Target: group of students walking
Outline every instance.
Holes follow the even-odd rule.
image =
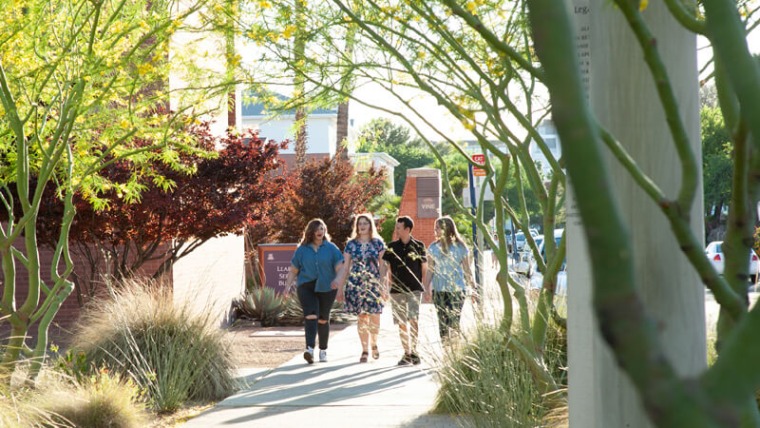
[[[441,340],[447,340],[451,331],[458,331],[461,313],[468,287],[472,288],[473,284],[470,268],[469,250],[460,236],[452,219],[447,216],[436,219],[434,231],[436,239],[427,249],[423,243],[412,236],[414,221],[406,216],[397,218],[394,232],[397,239],[386,245],[377,232],[373,218],[369,213],[355,216],[352,234],[342,253],[330,239],[326,224],[320,219],[313,219],[307,224],[300,243],[293,256],[287,281],[288,291],[295,287],[304,313],[306,349],[303,358],[310,364],[314,362],[317,338],[319,343],[318,361],[326,363],[329,334],[330,312],[334,301],[343,302],[345,311],[358,316],[358,332],[361,345],[360,364],[380,357],[377,339],[380,328],[380,316],[388,299],[392,302],[394,323],[398,324],[404,353],[398,365],[417,365],[421,361],[417,351],[419,303],[433,303],[436,310]]]

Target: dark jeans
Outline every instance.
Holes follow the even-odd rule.
[[[337,290],[332,290],[328,292],[315,292],[316,280],[298,285],[298,297],[305,317],[309,315],[318,315],[318,320],[326,320],[327,322],[323,324],[319,324],[317,319],[305,319],[305,332],[306,346],[314,349],[316,336],[319,335],[319,349],[327,349],[329,336],[329,327],[330,313],[337,294]]]
[[[448,338],[450,328],[451,329],[459,332],[461,314],[465,299],[465,292],[441,292],[433,291],[433,302],[436,309],[441,339]]]

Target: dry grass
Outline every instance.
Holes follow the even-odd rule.
[[[125,428],[140,428],[145,426],[148,420],[148,415],[138,387],[133,381],[109,374],[103,371],[78,383],[67,382],[63,380],[55,381],[48,380],[44,382],[41,392],[34,401],[35,406],[52,415],[52,419],[61,426],[74,426],[80,428],[97,428],[102,427]]]
[[[145,391],[152,407],[163,412],[172,412],[182,407],[185,402],[203,402],[216,401],[229,395],[237,388],[232,371],[234,367],[228,343],[224,334],[213,321],[209,311],[198,313],[190,309],[189,305],[174,302],[169,288],[153,283],[130,282],[120,287],[111,300],[100,303],[86,312],[80,322],[81,327],[75,336],[72,346],[85,352],[89,361],[98,367],[106,367],[114,372],[132,376],[141,389]]]

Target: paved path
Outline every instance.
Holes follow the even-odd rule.
[[[460,427],[462,423],[447,415],[433,415],[429,413],[434,404],[438,387],[431,364],[441,352],[434,323],[432,305],[423,305],[421,321],[423,365],[398,367],[397,362],[403,353],[397,328],[393,325],[389,306],[381,318],[381,332],[378,342],[381,358],[362,365],[358,362],[361,352],[356,326],[351,326],[332,336],[328,352],[329,362],[307,365],[300,355],[281,366],[268,372],[254,369],[248,370],[250,386],[221,402],[214,408],[187,422],[184,427],[230,427],[235,426],[284,428],[316,425],[333,428],[348,427],[424,427],[439,428]]]

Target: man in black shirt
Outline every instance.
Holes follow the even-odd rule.
[[[419,305],[423,289],[422,282],[427,269],[427,261],[425,245],[411,236],[414,224],[412,219],[406,215],[398,218],[395,227],[395,233],[398,239],[388,244],[383,259],[390,264],[391,286],[391,293],[394,321],[399,327],[400,337],[405,354],[397,364],[401,365],[420,364],[420,359],[417,352]]]

